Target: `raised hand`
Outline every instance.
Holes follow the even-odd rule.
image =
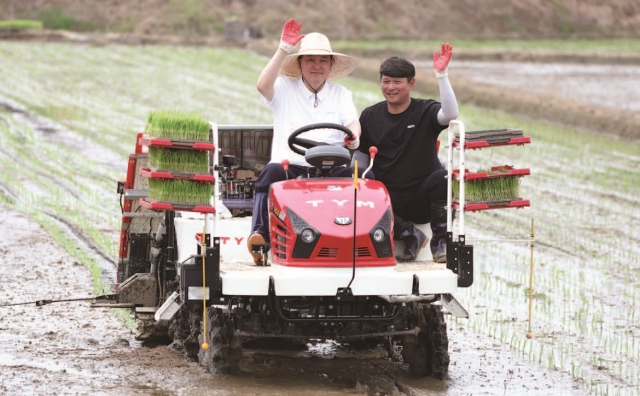
[[[302,24],[297,22],[298,21],[294,18],[288,21],[284,24],[279,47],[288,53],[294,48],[305,35],[300,33],[301,27],[302,29]]]
[[[434,51],[433,58],[433,67],[436,73],[436,77],[439,78],[447,76],[447,69],[451,59],[452,55],[452,46],[448,43],[443,43],[441,49],[441,53],[438,55],[438,51]]]

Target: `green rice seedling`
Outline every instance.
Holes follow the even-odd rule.
[[[209,140],[210,123],[199,114],[190,112],[174,111],[153,111],[149,113],[145,132],[152,136],[160,138],[171,138],[184,140],[207,141]]]
[[[491,201],[511,199],[515,199],[519,197],[519,191],[520,177],[516,176],[503,176],[505,177],[490,178],[471,180],[465,181],[465,200],[468,202],[476,202]],[[460,184],[458,180],[453,180],[452,185],[455,199],[459,199],[460,195]],[[489,174],[494,174],[497,172],[489,171]],[[483,172],[481,169],[477,172]]]
[[[204,151],[165,148],[149,147],[149,155],[150,165],[157,170],[167,170],[200,173],[208,173],[209,167],[209,163],[208,152]]]
[[[211,184],[195,181],[170,179],[166,180],[160,179],[149,179],[149,198],[157,201],[166,202],[171,202],[195,204],[209,204],[212,195],[213,189]]]

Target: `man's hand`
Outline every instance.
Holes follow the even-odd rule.
[[[451,59],[452,55],[452,46],[448,43],[443,43],[441,49],[441,53],[439,56],[438,51],[434,51],[433,58],[433,67],[436,74],[436,78],[440,78],[448,76],[447,69]]]
[[[301,28],[303,24],[296,22],[298,21],[294,18],[288,21],[284,24],[280,43],[279,48],[283,49],[285,52],[290,53],[292,49],[296,46],[305,35],[300,33]]]
[[[354,134],[354,139],[351,140],[347,135],[344,136],[344,140],[345,146],[346,147],[351,150],[354,150],[358,148],[360,143],[360,140],[358,136]]]

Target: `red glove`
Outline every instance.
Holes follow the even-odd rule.
[[[345,146],[346,147],[351,150],[355,150],[359,147],[360,141],[359,137],[354,134],[354,139],[350,139],[347,135],[344,136],[344,140]]]
[[[301,28],[303,24],[296,22],[298,21],[294,18],[288,21],[284,24],[279,47],[288,53],[294,48],[305,35],[300,33]]]
[[[447,75],[447,69],[452,56],[452,46],[448,43],[443,43],[441,49],[441,53],[438,57],[438,52],[434,50],[433,59],[433,67],[435,70],[437,78],[446,77]]]

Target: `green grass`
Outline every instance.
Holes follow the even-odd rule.
[[[62,9],[58,7],[55,7],[50,9],[42,11],[39,15],[39,18],[42,22],[45,28],[55,30],[84,31],[92,31],[97,29],[97,25],[94,23],[77,19],[73,16],[64,13]]]
[[[209,141],[209,132],[211,127],[208,121],[198,114],[191,112],[177,111],[156,111],[150,112],[145,130],[150,136],[161,138],[170,138],[184,140],[205,141]]]
[[[209,169],[209,152],[203,151],[165,148],[149,147],[149,157],[151,166],[158,170],[176,171],[200,173],[208,173]]]
[[[42,29],[43,25],[42,21],[30,20],[8,20],[4,21],[0,21],[0,30],[9,29]]]
[[[454,49],[454,57],[456,49],[473,50],[498,50],[502,51],[525,50],[539,50],[584,53],[601,52],[613,54],[626,53],[640,54],[640,40],[634,39],[558,39],[554,40],[454,40],[450,41]],[[442,42],[433,40],[369,40],[339,41],[332,43],[336,50],[347,52],[351,49],[357,50],[370,49],[408,49],[439,50]]]
[[[194,204],[209,204],[213,192],[213,188],[211,184],[194,181],[184,180],[176,180],[170,179],[166,180],[158,179],[149,179],[149,191],[148,195],[150,199],[163,202],[172,202]]]

